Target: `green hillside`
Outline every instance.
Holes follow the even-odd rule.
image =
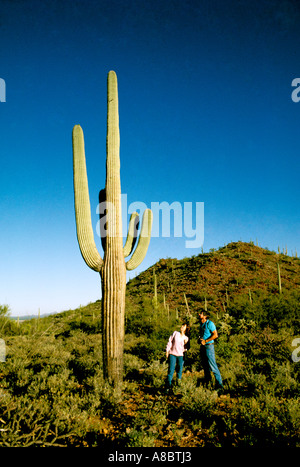
[[[102,381],[101,320],[101,301],[77,309],[20,322],[10,319],[4,306],[0,310],[0,337],[6,343],[6,361],[0,364],[0,446],[74,446],[125,447],[131,446],[176,447],[250,447],[294,447],[300,445],[300,365],[296,339],[300,338],[300,262],[298,258],[260,248],[251,243],[236,242],[211,252],[180,260],[168,258],[162,260],[127,283],[126,302],[126,335],[124,353],[124,385],[122,393],[117,393]],[[218,365],[225,383],[225,391],[220,396],[213,386],[205,387],[199,355],[197,314],[205,308],[218,327],[219,337],[215,346]],[[167,367],[164,357],[166,344],[170,334],[179,327],[182,320],[189,320],[191,327],[191,347],[187,354],[181,386],[176,388],[174,395],[166,395],[164,389]]]
[[[280,254],[258,247],[253,244],[239,242],[228,245],[218,250],[181,260],[173,259],[162,259],[156,264],[129,282],[127,290],[130,297],[141,295],[151,297],[154,292],[154,285],[153,274],[158,275],[157,286],[158,292],[162,297],[164,293],[170,309],[184,310],[186,306],[184,297],[185,293],[192,313],[204,307],[206,298],[209,310],[215,313],[222,313],[233,299],[245,297],[249,300],[255,301],[255,297],[260,297],[264,295],[275,295],[279,293],[277,264],[279,264],[282,290],[289,292],[300,288],[300,259],[296,257],[291,257],[284,254]]]

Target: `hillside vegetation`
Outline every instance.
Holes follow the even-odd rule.
[[[300,259],[281,253],[276,253],[249,243],[236,242],[217,250],[180,260],[170,258],[161,260],[127,284],[126,301],[126,334],[124,354],[124,384],[122,393],[112,390],[102,379],[101,321],[101,301],[76,309],[19,323],[9,318],[6,306],[0,307],[0,336],[6,343],[6,361],[0,364],[0,446],[82,446],[125,447],[129,446],[180,447],[249,447],[300,447],[300,350],[296,340],[300,337]],[[215,346],[217,362],[225,383],[225,392],[218,395],[213,386],[205,387],[199,355],[197,315],[205,308],[217,326],[219,337]],[[186,357],[182,382],[173,395],[166,395],[163,389],[168,368],[164,357],[166,344],[170,334],[179,327],[182,320],[188,320],[191,325],[191,346]]]

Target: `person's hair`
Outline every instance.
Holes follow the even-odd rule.
[[[208,312],[204,310],[200,310],[198,313],[198,315],[203,314],[208,320],[209,318],[209,312]]]
[[[186,334],[189,338],[190,331],[190,327],[189,323],[185,322],[183,322],[182,325],[186,325],[185,336]]]
[[[184,348],[187,350],[191,349],[190,348],[190,331],[191,327],[190,329],[190,324],[186,322],[184,322],[183,325],[186,325],[185,335],[188,337],[188,341],[189,342],[185,343]]]

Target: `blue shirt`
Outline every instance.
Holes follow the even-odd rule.
[[[200,323],[200,338],[206,340],[211,337],[212,333],[212,332],[216,330],[216,326],[215,325],[212,321],[208,320],[206,320],[205,323]],[[208,341],[210,342],[206,345],[213,343],[213,341]]]

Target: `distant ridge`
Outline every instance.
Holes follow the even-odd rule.
[[[18,318],[20,322],[27,320],[36,319],[39,317],[41,318],[49,316],[53,314],[56,314],[56,312],[53,312],[49,313],[41,314],[40,316],[37,314],[26,315],[16,316],[10,316],[10,319],[14,320],[18,320]]]
[[[300,258],[260,247],[251,242],[247,243],[239,241],[230,243],[218,249],[213,249],[206,253],[184,258],[179,260],[175,258],[163,258],[141,273],[128,281],[126,291],[126,308],[140,304],[146,298],[153,300],[155,293],[155,281],[158,300],[172,311],[178,310],[180,316],[186,313],[187,306],[191,314],[196,314],[200,309],[207,308],[209,312],[217,313],[226,311],[227,305],[237,298],[243,298],[251,301],[264,295],[279,295],[278,266],[279,266],[282,294],[296,290],[300,290]],[[79,307],[75,310],[66,310],[62,312],[53,312],[41,315],[40,318],[46,317],[50,315],[59,315],[72,312],[80,312],[88,314],[101,314],[101,300]],[[38,318],[38,314],[19,316],[19,322]],[[14,320],[18,320],[18,316],[10,316]]]
[[[154,297],[154,275],[157,286],[157,296],[162,300],[172,309],[185,310],[188,305],[192,314],[206,306],[210,311],[216,313],[225,311],[227,304],[235,298],[243,296],[249,300],[254,300],[256,296],[279,294],[278,267],[279,266],[282,294],[293,290],[300,289],[300,260],[297,256],[293,257],[283,253],[277,253],[250,243],[240,242],[233,242],[216,250],[179,260],[175,258],[162,259],[135,278],[131,279],[127,285],[127,295],[129,300],[137,301],[143,296]]]

